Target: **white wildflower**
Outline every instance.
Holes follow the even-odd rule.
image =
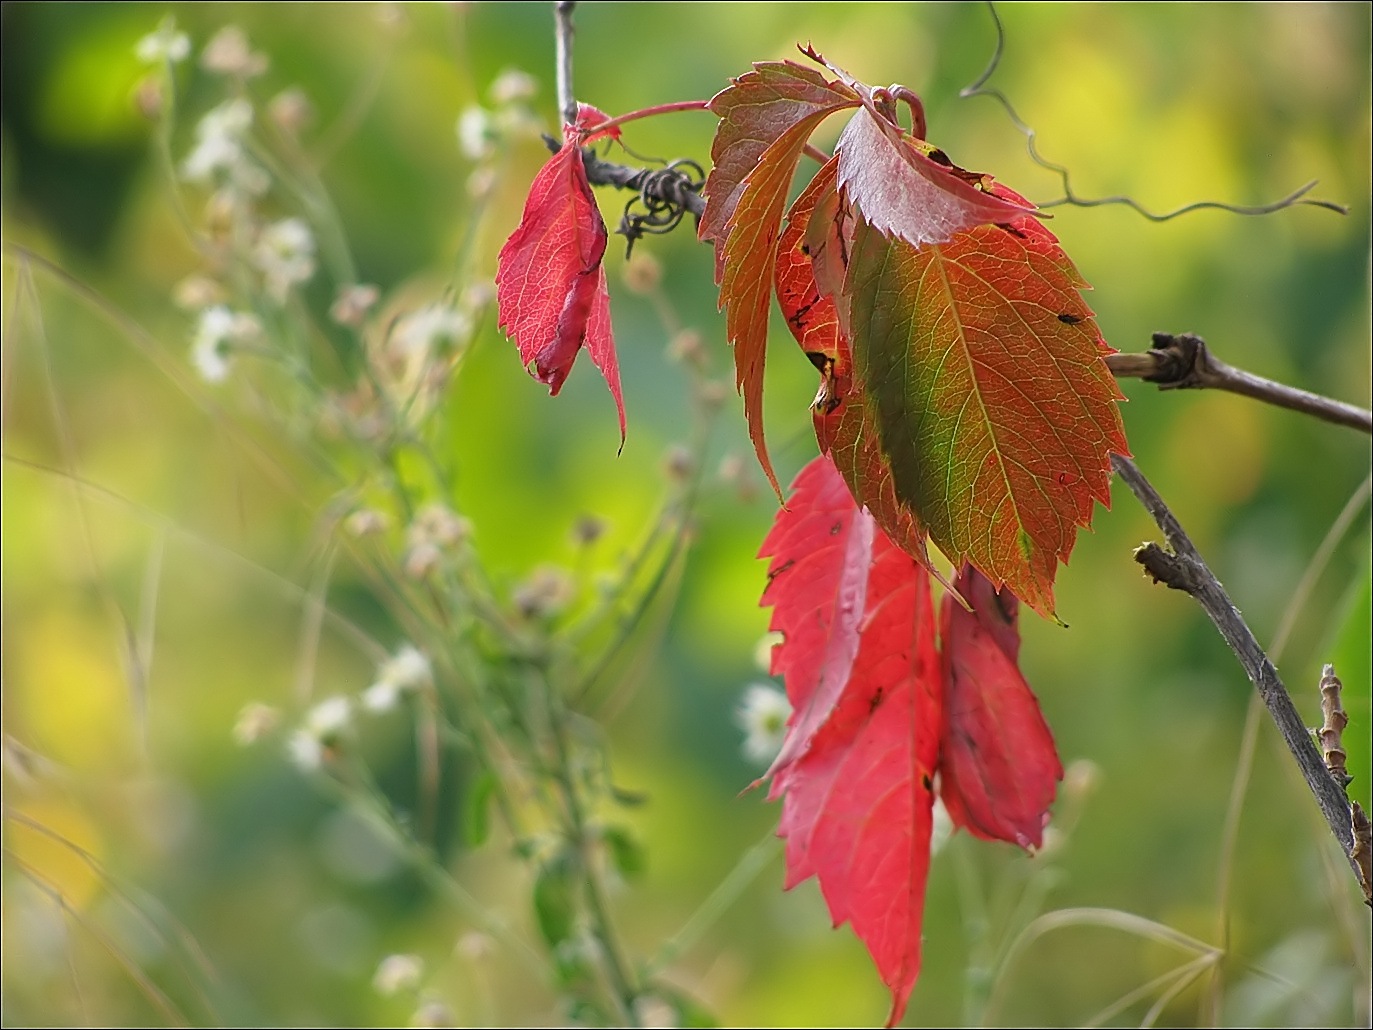
[[[432,670],[429,660],[417,648],[407,644],[394,655],[381,664],[378,670],[377,680],[363,694],[363,706],[371,711],[380,712],[393,708],[403,694],[413,692],[432,682]]]
[[[466,342],[472,331],[472,322],[469,316],[448,304],[441,303],[426,306],[403,317],[396,326],[391,338],[392,347],[401,355],[425,355],[455,348]]]
[[[490,957],[494,951],[494,943],[490,936],[479,931],[467,931],[456,941],[454,948],[454,953],[467,961],[478,962]]]
[[[266,71],[269,64],[265,55],[252,51],[246,33],[237,26],[231,25],[223,28],[212,37],[202,53],[200,65],[209,72],[244,78],[254,77]]]
[[[306,732],[322,742],[327,743],[337,740],[349,727],[351,716],[351,704],[346,697],[334,695],[316,704],[306,715],[304,726]]]
[[[671,1004],[664,999],[652,994],[644,994],[634,998],[633,1009],[636,1027],[669,1029],[680,1025],[677,1013]]]
[[[242,192],[252,195],[263,194],[270,183],[267,173],[248,156],[245,139],[253,121],[253,110],[248,101],[242,98],[235,98],[219,105],[202,117],[195,129],[196,145],[180,166],[182,178],[194,182],[209,182],[220,180]]]
[[[474,161],[480,161],[488,157],[495,151],[496,131],[490,113],[478,106],[471,106],[462,111],[457,124],[457,134],[462,154]]]
[[[336,695],[319,702],[307,712],[299,729],[292,733],[287,742],[288,757],[300,769],[307,772],[318,770],[336,754],[338,747],[351,728],[352,704],[346,697]]]
[[[139,61],[148,64],[178,63],[186,58],[190,52],[190,39],[185,33],[177,31],[174,17],[168,15],[162,19],[156,30],[140,39],[135,47],[135,53]]]
[[[390,526],[390,520],[386,513],[371,508],[362,508],[351,513],[344,522],[344,528],[352,536],[359,538],[384,532]]]
[[[227,298],[225,290],[219,283],[207,276],[197,273],[188,276],[175,285],[172,296],[173,302],[178,308],[187,311],[197,311],[217,305],[224,304]]]
[[[293,732],[287,742],[287,752],[291,762],[304,772],[318,771],[322,764],[324,756],[324,746],[315,736],[303,731]]]
[[[785,734],[787,720],[792,711],[787,696],[773,686],[759,683],[750,685],[745,691],[742,702],[736,712],[736,722],[745,733],[743,753],[751,761],[761,765],[770,762],[779,751]]]
[[[432,543],[426,542],[411,548],[407,553],[404,564],[404,569],[407,576],[415,580],[424,580],[437,571],[442,561],[442,555],[437,546]]]
[[[233,738],[238,745],[246,747],[254,743],[273,730],[279,721],[279,714],[274,708],[255,702],[247,705],[240,711],[232,731]]]
[[[458,515],[441,503],[435,502],[422,506],[407,530],[408,541],[412,547],[428,543],[443,549],[449,549],[466,541],[471,533],[470,521]]]
[[[418,989],[423,978],[424,966],[422,959],[415,954],[391,954],[383,958],[373,978],[373,987],[382,996],[391,996],[401,993],[409,993]]]
[[[298,87],[291,87],[278,94],[268,103],[267,112],[269,117],[282,131],[291,136],[296,136],[314,120],[314,108],[304,91]]]
[[[533,571],[528,579],[516,587],[513,596],[514,604],[522,616],[529,619],[550,617],[559,613],[574,597],[574,584],[569,575],[561,569],[550,566],[540,566]]]
[[[315,272],[315,241],[306,223],[298,218],[288,218],[268,225],[261,233],[253,252],[253,262],[263,274],[266,288],[269,294],[277,303],[282,304],[292,287],[309,280]]]
[[[526,72],[516,69],[506,69],[494,80],[489,90],[490,98],[494,105],[502,106],[519,101],[530,99],[537,93],[538,85],[536,80]]]
[[[371,284],[349,284],[339,288],[338,292],[329,312],[330,318],[337,324],[353,327],[360,326],[368,313],[380,297],[379,287]]]
[[[451,1011],[440,1001],[431,999],[424,1002],[411,1017],[410,1026],[418,1028],[441,1028],[455,1026],[455,1019]]]
[[[255,338],[260,332],[260,325],[254,317],[246,313],[234,312],[221,304],[201,311],[191,349],[192,362],[203,379],[212,384],[224,381],[229,373],[233,346]]]

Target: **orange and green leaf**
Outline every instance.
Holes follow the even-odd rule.
[[[883,461],[879,476],[836,451],[841,469],[852,473],[862,503],[890,488],[954,563],[970,562],[998,586],[1005,585],[1043,615],[1053,616],[1053,583],[1058,563],[1068,559],[1079,526],[1089,526],[1094,501],[1109,505],[1110,453],[1128,453],[1117,403],[1120,394],[1102,358],[1107,349],[1079,292],[1085,285],[1050,233],[1031,217],[1006,225],[984,225],[960,232],[949,243],[916,248],[857,221],[845,288],[851,316],[853,374],[864,416],[859,439],[873,426]]]
[[[742,394],[749,431],[758,459],[779,497],[781,492],[765,446],[762,401],[770,291],[783,209],[795,170],[810,133],[827,115],[859,104],[852,89],[829,81],[817,72],[789,62],[760,63],[712,100],[709,108],[721,118],[712,149],[714,165],[705,187],[706,207],[700,226],[700,238],[714,240],[721,307],[726,309],[726,333],[735,353],[736,385]]]

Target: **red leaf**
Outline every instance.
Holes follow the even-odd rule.
[[[966,564],[957,576],[956,587],[973,608],[969,613],[947,596],[943,603],[941,637],[945,690],[939,791],[953,822],[980,837],[1009,841],[1028,849],[1039,846],[1062,769],[1051,734],[1035,698],[1018,669],[1018,601],[1004,588],[998,593],[988,579]]]
[[[771,625],[786,637],[774,652],[773,672],[784,676],[794,712],[782,753],[772,768],[772,797],[786,794],[778,833],[785,837],[788,888],[815,874],[836,925],[850,920],[893,996],[888,1026],[900,1020],[919,970],[923,908],[928,870],[934,771],[939,751],[941,685],[928,576],[916,561],[885,538],[868,513],[858,510],[831,461],[820,456],[798,475],[788,507],[780,511],[762,552],[773,557],[763,603],[775,606]]]
[[[602,260],[609,235],[586,176],[580,144],[599,135],[593,128],[607,116],[587,105],[581,105],[576,126],[564,126],[564,145],[539,172],[531,186],[521,221],[500,251],[496,281],[500,327],[515,341],[523,362],[535,379],[549,386],[551,395],[557,395],[583,345],[604,377],[617,406],[622,442],[625,434],[625,416],[609,312],[609,298]],[[618,128],[606,132],[616,136]]]
[[[858,105],[857,95],[849,88],[829,81],[815,71],[787,61],[758,64],[712,100],[709,108],[721,118],[712,147],[713,166],[705,188],[706,205],[699,229],[701,239],[714,241],[721,308],[726,308],[726,330],[735,353],[736,383],[743,396],[746,419],[758,459],[779,497],[781,493],[765,445],[762,412],[762,398],[769,299],[782,211],[798,160],[811,131],[830,113]]]

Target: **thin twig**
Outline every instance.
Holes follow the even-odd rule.
[[[1151,542],[1137,549],[1134,557],[1156,581],[1190,594],[1202,607],[1233,652],[1256,688],[1311,790],[1324,817],[1363,886],[1363,877],[1354,860],[1355,846],[1350,805],[1342,788],[1332,779],[1275,668],[1258,641],[1165,502],[1130,459],[1113,454],[1113,467],[1160,528],[1171,551]]]
[[[572,15],[575,7],[575,0],[559,0],[555,4],[556,86],[559,109],[564,124],[575,124],[577,117],[577,104],[573,87],[573,59],[572,54],[574,31]]]
[[[1231,366],[1211,354],[1202,338],[1194,334],[1153,333],[1154,347],[1147,352],[1112,354],[1106,357],[1107,365],[1116,378],[1139,378],[1158,384],[1161,389],[1221,389],[1373,434],[1373,411],[1269,380]]]
[[[1132,197],[1119,195],[1099,198],[1078,197],[1071,185],[1069,169],[1042,156],[1038,151],[1036,131],[1021,119],[1005,95],[998,89],[986,85],[998,68],[1004,53],[1005,33],[995,5],[988,0],[987,5],[996,29],[995,49],[987,67],[975,81],[960,91],[959,98],[990,97],[1003,109],[1014,126],[1026,139],[1027,152],[1034,163],[1058,176],[1062,184],[1063,196],[1036,204],[1041,210],[1066,205],[1088,208],[1109,205],[1125,205],[1149,221],[1164,222],[1196,210],[1216,209],[1243,216],[1261,216],[1299,205],[1308,205],[1347,215],[1349,210],[1346,205],[1326,200],[1307,198],[1306,194],[1318,184],[1314,179],[1279,200],[1264,205],[1240,205],[1209,200],[1194,202],[1164,213],[1152,212]]]

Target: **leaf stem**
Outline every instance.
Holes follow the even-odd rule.
[[[597,124],[589,131],[597,133],[648,117],[684,111],[699,111],[708,110],[709,100],[692,100],[666,103],[641,109],[627,113]]]

